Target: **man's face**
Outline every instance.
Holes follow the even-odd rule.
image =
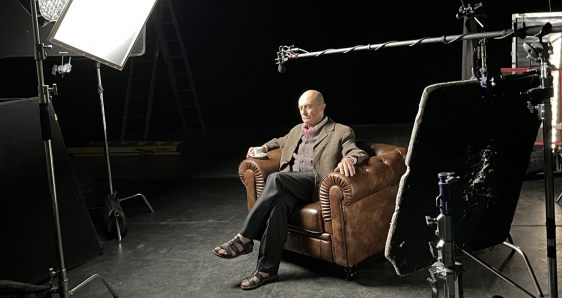
[[[313,97],[307,96],[302,96],[299,100],[299,106],[298,106],[303,123],[310,127],[314,126],[320,122],[324,117],[324,113],[325,103],[317,101]]]

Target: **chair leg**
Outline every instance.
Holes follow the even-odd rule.
[[[345,280],[350,281],[355,279],[356,273],[356,265],[349,267],[344,267],[345,276]]]

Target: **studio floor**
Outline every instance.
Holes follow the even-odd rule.
[[[238,232],[247,213],[245,190],[237,175],[237,167],[249,146],[261,144],[276,133],[271,131],[258,137],[242,139],[227,146],[216,143],[207,145],[181,156],[143,156],[111,158],[113,185],[120,198],[142,192],[155,210],[152,214],[139,197],[122,202],[127,219],[127,233],[120,244],[115,238],[109,238],[103,233],[99,205],[108,192],[107,173],[103,157],[88,157],[72,156],[71,161],[94,223],[98,230],[104,253],[68,271],[69,287],[73,288],[95,273],[107,280],[120,297],[150,298],[215,297],[431,297],[432,291],[427,279],[429,275],[426,269],[407,276],[397,276],[393,266],[381,255],[374,256],[357,265],[357,277],[351,281],[343,279],[343,270],[338,266],[286,251],[279,272],[279,280],[252,291],[241,291],[239,282],[254,271],[257,252],[230,260],[218,258],[212,252],[212,248],[227,241]],[[511,231],[512,241],[526,253],[544,296],[549,297],[544,194],[544,180],[542,175],[535,175],[524,182]],[[502,279],[471,259],[463,259],[463,285],[464,297],[531,297]],[[539,296],[522,257],[516,253],[505,265],[501,272],[534,296]],[[512,251],[501,244],[479,253],[478,257],[497,269]],[[111,297],[110,293],[98,278],[75,291],[75,297]],[[558,260],[560,265],[562,209],[558,203],[556,208]],[[555,197],[562,192],[562,177],[555,176]],[[387,139],[388,142],[407,143],[407,139]]]

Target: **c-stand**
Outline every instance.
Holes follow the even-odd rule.
[[[102,119],[104,138],[104,152],[108,174],[109,193],[104,203],[104,207],[102,209],[104,221],[109,234],[116,234],[119,244],[122,240],[122,236],[124,236],[126,232],[126,217],[121,207],[120,202],[136,197],[141,197],[148,208],[153,213],[155,212],[144,195],[140,193],[124,198],[118,198],[113,186],[112,174],[110,160],[110,155],[107,134],[107,129],[105,115],[105,107],[103,93],[104,90],[102,84],[100,67],[100,63],[96,62],[97,79],[98,81],[97,89],[99,95]]]
[[[432,288],[432,298],[440,298],[440,290],[442,290],[445,298],[464,298],[463,292],[462,275],[464,271],[462,263],[455,261],[457,260],[455,250],[458,249],[465,255],[473,259],[485,268],[489,270],[501,278],[509,284],[515,287],[531,297],[544,297],[526,256],[517,246],[507,242],[502,243],[506,246],[522,255],[530,274],[531,278],[533,279],[538,296],[535,296],[501,273],[496,269],[482,261],[463,249],[456,246],[454,238],[454,222],[451,213],[451,202],[450,191],[451,185],[460,179],[451,172],[442,172],[438,174],[439,183],[439,195],[436,200],[436,205],[440,211],[440,215],[436,219],[426,216],[426,223],[429,225],[435,225],[437,229],[436,234],[440,239],[436,245],[430,242],[431,251],[436,258],[436,262],[428,269],[430,276],[428,280]]]
[[[528,106],[531,111],[536,110],[538,118],[542,120],[543,130],[543,145],[545,169],[545,197],[546,217],[547,247],[547,254],[549,274],[549,281],[550,297],[558,297],[556,247],[556,235],[554,190],[553,169],[553,154],[551,130],[552,130],[552,124],[551,97],[553,96],[551,68],[549,59],[552,51],[552,45],[548,42],[543,42],[543,37],[553,32],[552,25],[548,23],[543,26],[541,31],[534,35],[539,38],[539,41],[531,44],[525,43],[524,47],[530,57],[540,62],[540,86],[527,91],[524,95],[529,98]],[[523,38],[526,36],[518,36]]]
[[[67,298],[71,296],[75,291],[96,278],[99,277],[114,297],[118,297],[116,293],[109,284],[102,276],[95,274],[90,277],[73,289],[69,289],[66,269],[65,264],[59,212],[53,161],[52,138],[52,133],[50,123],[50,117],[48,107],[51,100],[51,93],[56,94],[56,85],[52,88],[44,84],[43,61],[47,57],[46,50],[50,46],[41,43],[39,34],[38,15],[36,4],[37,0],[30,0],[31,11],[32,27],[35,45],[34,50],[34,58],[36,62],[36,68],[38,83],[38,93],[40,112],[40,118],[42,134],[45,150],[49,188],[52,202],[54,221],[54,226],[57,248],[58,272],[51,268],[49,269],[51,278],[51,291],[58,293],[60,297]]]
[[[488,70],[486,61],[487,57],[486,50],[487,38],[483,38],[476,41],[472,40],[468,41],[472,44],[472,75],[471,79],[478,80],[485,80],[488,75]],[[480,21],[479,17],[486,18],[485,14],[482,13],[476,14],[477,10],[483,7],[483,3],[478,3],[474,5],[474,9],[469,3],[466,7],[464,1],[461,0],[461,6],[458,13],[456,15],[457,19],[465,18],[465,26],[468,31],[482,32],[485,31],[484,21]],[[476,28],[471,25],[471,20],[474,20]],[[479,25],[481,31],[477,30]]]
[[[454,173],[446,172],[438,173],[440,194],[436,200],[436,204],[440,211],[440,215],[434,219],[426,215],[426,221],[428,225],[437,225],[436,235],[441,239],[436,246],[430,243],[430,247],[433,254],[437,253],[437,262],[432,265],[429,269],[430,277],[428,280],[432,288],[432,298],[438,298],[441,288],[444,292],[444,297],[456,297],[463,298],[462,278],[463,268],[461,263],[456,262],[453,219],[449,212],[450,196],[450,185],[459,180],[459,177],[453,177]]]

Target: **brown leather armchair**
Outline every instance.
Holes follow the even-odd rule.
[[[366,151],[371,157],[357,166],[357,173],[351,178],[336,172],[328,174],[321,182],[318,201],[307,204],[289,218],[288,238],[284,248],[288,250],[337,264],[344,267],[347,279],[352,279],[355,275],[356,264],[371,256],[384,251],[392,216],[395,209],[395,204],[399,182],[406,169],[405,161],[406,149],[392,145],[366,142],[357,142],[358,147]],[[239,174],[242,183],[246,186],[248,210],[252,208],[263,189],[268,175],[278,170],[280,162],[281,148],[268,152],[268,159],[256,159],[248,158],[240,163]]]

